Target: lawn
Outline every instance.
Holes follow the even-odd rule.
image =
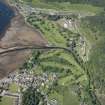
[[[59,89],[58,93],[57,91],[52,92],[49,96],[50,101],[51,99],[54,100],[54,99],[58,101],[59,105],[80,105],[78,97],[73,91],[70,87],[62,87],[64,88],[59,88]],[[74,101],[74,99],[75,99],[75,100]]]
[[[69,76],[71,75],[67,76],[63,78],[59,79],[58,84],[62,86],[67,86],[73,83],[74,83],[75,79],[73,75]]]
[[[16,83],[12,83],[9,87],[9,91],[13,93],[19,92],[18,91],[19,87]]]
[[[0,105],[13,105],[13,99],[9,97],[5,97],[5,95],[2,99],[2,102],[1,100]]]
[[[50,100],[54,100],[54,99],[58,101],[59,105],[63,105],[63,96],[55,91],[53,93],[49,94],[49,98]]]
[[[62,105],[80,105],[79,99],[77,95],[74,93],[73,92],[71,88],[66,88],[64,91],[64,104]]]

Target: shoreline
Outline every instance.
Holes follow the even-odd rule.
[[[7,6],[13,13],[13,15],[8,23],[5,27],[0,33],[0,40],[5,36],[6,32],[7,31],[10,26],[11,28],[11,23],[12,19],[16,17],[16,12],[15,14],[16,11],[14,7],[10,6],[9,2],[6,0],[2,1],[0,0],[0,2]]]
[[[34,46],[46,46],[48,43],[41,33],[39,32],[34,28],[33,28],[27,24],[24,17],[23,16],[15,6],[10,4],[10,7],[14,10],[15,16],[11,19],[9,23],[5,29],[5,30],[2,34],[2,38],[0,40],[0,48],[2,52],[3,48],[5,50],[12,47],[27,46],[33,45]],[[20,52],[18,51],[2,55],[0,55],[0,78],[4,78],[4,77],[8,76],[8,74],[13,72],[20,69],[18,68],[21,67],[27,59],[30,55],[31,57],[31,50],[27,50],[29,51],[20,51]]]
[[[0,3],[1,2],[5,3],[5,5],[9,7],[14,13],[14,15],[10,20],[10,21],[5,28],[0,34],[0,42],[4,36],[5,38],[5,35],[8,30],[11,26],[11,24],[15,19],[16,18],[19,16],[24,19],[23,20],[23,21],[25,25],[33,30],[33,32],[37,33],[41,38],[42,36],[42,39],[46,41],[47,45],[48,43],[46,39],[45,39],[40,31],[30,25],[25,21],[24,17],[15,6],[11,5],[9,2],[9,0],[6,0],[2,1],[0,0]]]

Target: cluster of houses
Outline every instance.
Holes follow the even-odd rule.
[[[40,91],[39,88],[40,86],[44,86],[47,85],[47,86],[51,84],[51,82],[52,84],[55,79],[56,81],[56,77],[57,78],[55,74],[51,74],[50,77],[48,74],[44,73],[42,74],[44,75],[36,75],[30,74],[24,71],[25,72],[19,73],[15,72],[8,75],[8,77],[6,77],[0,80],[0,96],[8,96],[12,97],[16,99],[16,104],[14,105],[20,105],[21,101],[21,95],[22,95],[19,89],[17,93],[12,93],[8,90],[10,85],[14,83],[17,84],[18,87],[22,87],[23,90],[21,91],[25,91],[28,87],[33,86],[31,87],[37,88],[38,91]],[[45,94],[43,93],[42,93],[43,95]],[[47,98],[46,100],[48,100]]]

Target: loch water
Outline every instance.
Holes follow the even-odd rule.
[[[4,3],[0,1],[0,34],[5,31],[5,30],[10,22],[10,21],[12,18],[13,16],[14,18],[14,11],[11,9],[13,8],[11,8],[7,5]]]

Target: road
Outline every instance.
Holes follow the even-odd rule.
[[[84,71],[85,69],[85,67],[83,65],[83,60],[79,57],[77,53],[74,52],[76,51],[74,51],[70,48],[61,47],[57,46],[42,46],[38,47],[34,46],[24,46],[20,47],[13,47],[6,49],[3,50],[5,51],[1,51],[0,54],[0,55],[5,54],[6,54],[17,51],[30,50],[34,49],[39,50],[53,50],[51,49],[59,50],[63,50],[68,52],[72,54],[77,63],[81,66],[81,69],[82,67]]]
[[[5,54],[7,54],[11,52],[17,51],[30,50],[34,49],[39,50],[49,50],[53,49],[58,50],[63,50],[68,52],[72,54],[76,61],[80,64],[79,61],[81,60],[82,62],[82,59],[79,58],[78,60],[79,55],[78,58],[75,52],[74,54],[74,51],[70,48],[61,47],[57,46],[42,46],[38,47],[34,46],[23,46],[21,47],[13,47],[6,49],[3,50],[5,51],[1,51],[0,54],[0,55]]]

